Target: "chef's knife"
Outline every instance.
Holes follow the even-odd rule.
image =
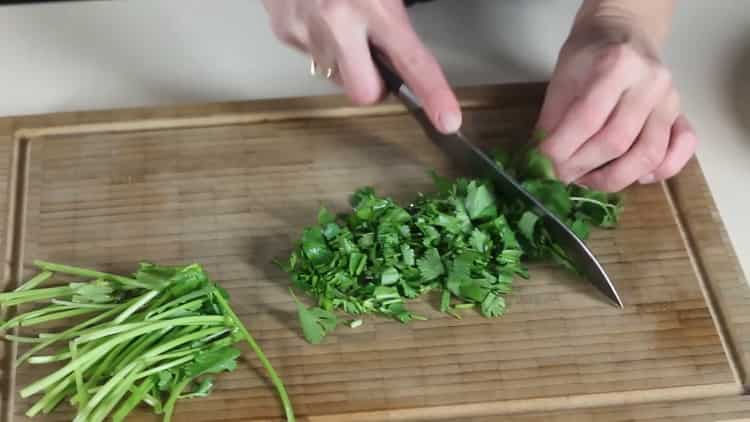
[[[622,309],[623,304],[611,280],[589,248],[555,215],[511,177],[480,149],[476,146],[459,131],[451,134],[440,133],[434,126],[422,108],[420,101],[408,87],[380,52],[373,48],[373,57],[388,90],[400,99],[405,106],[422,126],[430,139],[452,158],[456,160],[468,170],[493,181],[496,188],[510,197],[522,199],[543,222],[550,235],[564,250],[585,278]]]

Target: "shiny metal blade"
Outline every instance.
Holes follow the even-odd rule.
[[[441,134],[434,126],[422,108],[419,100],[388,65],[384,63],[382,58],[375,54],[375,61],[379,68],[389,90],[398,97],[421,125],[429,138],[441,148],[444,152],[474,175],[492,180],[496,188],[507,196],[522,199],[540,218],[553,240],[561,246],[585,278],[618,306],[622,308],[623,304],[611,280],[597,259],[583,241],[579,238],[555,215],[511,177],[480,149],[466,138],[460,131],[452,134]]]

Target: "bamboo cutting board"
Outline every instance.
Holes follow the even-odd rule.
[[[681,420],[680,410],[666,414],[663,409],[683,409],[692,416],[730,418],[750,407],[741,397],[750,359],[750,295],[697,162],[668,184],[634,187],[626,192],[626,211],[619,230],[595,232],[589,243],[619,288],[626,309],[620,311],[601,299],[593,288],[552,265],[531,267],[531,280],[517,280],[508,315],[491,321],[469,311],[461,321],[439,313],[431,300],[413,306],[431,319],[406,325],[371,317],[359,329],[340,328],[320,346],[307,345],[301,337],[286,277],[271,261],[286,258],[303,227],[312,223],[321,203],[342,211],[352,190],[367,184],[403,202],[430,188],[429,169],[456,176],[449,160],[427,141],[417,124],[393,101],[372,108],[352,108],[340,97],[323,97],[172,108],[62,114],[0,120],[0,186],[3,260],[2,279],[7,290],[32,273],[31,260],[42,259],[86,266],[114,272],[130,272],[141,259],[166,264],[201,263],[231,294],[234,307],[257,338],[286,383],[298,415],[310,421],[389,420],[488,420],[512,414],[520,420],[616,420],[637,410],[644,419]],[[543,84],[527,84],[461,90],[468,135],[488,145],[528,138],[543,95]],[[259,420],[277,419],[281,412],[273,390],[249,352],[237,371],[221,376],[211,397],[183,402],[177,407],[176,421]],[[31,401],[19,399],[16,389],[43,374],[43,368],[24,366],[11,370],[17,349],[3,343],[3,421],[22,421]],[[46,420],[71,420],[71,410],[63,406]],[[154,420],[143,412],[132,420]]]

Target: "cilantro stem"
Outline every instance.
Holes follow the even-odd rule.
[[[182,381],[178,384],[173,387],[171,391],[168,399],[164,406],[164,414],[163,422],[171,422],[175,404],[181,393],[184,389],[192,380],[192,378],[187,378]]]
[[[15,364],[16,368],[36,353],[53,344],[58,341],[68,339],[74,337],[77,333],[86,328],[120,312],[120,309],[124,309],[128,306],[130,302],[118,305],[118,306],[99,315],[93,317],[60,333],[52,335],[47,338],[42,342],[28,351],[17,360]]]
[[[211,295],[211,290],[206,288],[202,288],[204,289],[197,290],[178,297],[166,303],[162,304],[151,310],[144,316],[146,320],[152,319],[154,315],[156,315],[176,306],[197,298],[202,296],[207,297]]]
[[[76,421],[86,421],[89,415],[96,407],[99,403],[103,401],[108,394],[115,389],[119,383],[139,365],[142,364],[138,361],[129,364],[122,369],[118,371],[110,378],[107,381],[82,408],[83,410],[76,419]]]
[[[119,359],[112,364],[114,371],[118,371],[126,365],[136,359],[147,349],[162,338],[171,328],[166,328],[154,332],[144,336],[130,344],[127,352],[118,356]]]
[[[234,312],[218,290],[214,290],[213,295],[226,314],[230,317],[236,328],[239,329],[243,337],[254,352],[269,375],[278,393],[283,406],[286,417],[288,422],[294,422],[295,418],[293,408],[285,387],[282,381],[260,347],[244,325]]]
[[[160,414],[163,412],[163,405],[161,400],[156,396],[154,396],[146,392],[143,397],[143,402],[150,406],[154,409],[155,413]]]
[[[138,374],[135,378],[137,380],[142,378],[147,377],[153,374],[164,371],[173,367],[178,366],[191,361],[195,358],[193,354],[191,354],[171,361],[167,363],[151,368]]]
[[[147,379],[139,385],[136,389],[131,391],[131,395],[128,398],[118,409],[113,416],[113,422],[122,422],[133,409],[142,401],[143,401],[146,394],[153,386],[153,382],[151,379]]]
[[[151,290],[155,288],[160,288],[164,285],[158,285],[156,286],[143,283],[131,278],[113,274],[72,266],[39,260],[35,260],[34,265],[42,270],[51,272],[60,273],[77,276],[84,278],[97,279],[101,279],[118,282],[124,286],[147,289]]]
[[[62,306],[49,306],[44,308],[18,315],[4,323],[5,324],[0,325],[0,331],[5,331],[5,330],[19,326],[22,321],[40,316],[51,313],[61,311],[67,309],[66,307]]]
[[[64,306],[70,308],[83,308],[98,309],[102,310],[107,309],[111,309],[118,306],[118,304],[107,304],[85,303],[79,303],[75,302],[56,299],[52,299],[51,304]]]
[[[83,343],[102,338],[133,330],[140,332],[149,332],[164,328],[183,325],[187,326],[202,325],[217,325],[224,322],[224,317],[216,315],[208,316],[193,316],[174,319],[166,321],[144,322],[137,322],[115,325],[78,337],[77,342]],[[132,335],[132,332],[126,334]]]
[[[128,392],[134,381],[134,378],[143,366],[144,365],[142,361],[138,361],[133,363],[132,367],[129,366],[121,371],[127,373],[124,379],[120,381],[118,379],[117,385],[113,388],[111,393],[104,397],[99,406],[92,413],[91,419],[80,418],[82,422],[102,422],[106,417],[122,398]]]
[[[188,317],[165,321],[156,322],[148,324],[117,335],[83,355],[77,359],[70,362],[62,368],[46,377],[31,384],[20,391],[21,397],[26,398],[43,390],[58,382],[79,367],[84,370],[92,365],[114,347],[124,342],[132,339],[144,334],[170,326],[191,325],[213,325],[223,322],[224,318],[220,316],[201,316],[199,317]],[[150,354],[156,355],[158,350],[165,351],[182,343],[174,341],[163,344],[147,353],[144,357]],[[187,336],[177,340],[184,339],[191,336]],[[186,341],[193,341],[192,337]],[[202,331],[197,333],[202,335]]]
[[[88,397],[88,392],[84,385],[83,378],[83,372],[79,369],[75,369],[74,374],[77,392],[76,396],[79,402],[84,406],[88,403],[89,395]],[[69,342],[69,346],[71,353],[71,360],[74,360],[78,358],[77,346],[75,341]]]
[[[17,292],[30,290],[36,288],[40,285],[45,282],[53,276],[53,272],[49,271],[42,271],[23,284],[17,287],[14,291]]]
[[[606,208],[610,208],[617,209],[617,205],[608,203],[593,199],[589,198],[575,196],[571,196],[570,199],[572,201],[590,203]]]
[[[100,311],[99,309],[80,308],[76,309],[71,309],[66,311],[58,312],[54,313],[27,319],[21,321],[19,326],[27,327],[47,322],[52,321],[69,318],[77,316],[91,313]]]
[[[150,318],[146,319],[153,320],[160,320],[182,312],[188,312],[197,310],[205,302],[206,298],[201,298],[188,302],[184,303],[162,312],[156,314]]]
[[[64,287],[60,287],[37,289],[33,290],[16,292],[0,293],[0,303],[4,306],[11,306],[23,304],[28,302],[41,301],[61,297],[70,296],[74,293],[74,289],[65,285]]]
[[[45,409],[51,409],[65,397],[65,390],[69,387],[72,376],[68,375],[67,377],[62,377],[56,385],[46,392],[44,396],[31,407],[26,413],[27,416],[32,417]]]
[[[38,344],[44,341],[44,340],[40,338],[30,337],[25,337],[7,334],[3,336],[7,340],[18,343],[31,344]]]
[[[152,299],[160,292],[155,290],[147,293],[143,295],[134,303],[126,309],[112,321],[116,324],[119,324],[123,322],[137,311],[148,303]]]

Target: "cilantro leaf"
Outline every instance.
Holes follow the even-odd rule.
[[[523,182],[523,186],[533,195],[543,203],[548,209],[559,217],[563,219],[570,213],[573,207],[570,197],[564,184],[556,180],[546,179],[534,179]]]
[[[325,226],[329,224],[334,223],[336,219],[334,215],[325,207],[321,206],[318,212],[318,216],[317,218],[319,226]]]
[[[445,273],[445,269],[439,253],[435,247],[427,250],[423,256],[416,262],[422,277],[425,281],[430,281],[436,279]]]
[[[397,283],[400,279],[400,275],[397,269],[393,267],[389,267],[382,272],[381,277],[381,285],[385,286],[389,286]]]
[[[465,279],[461,284],[459,289],[460,291],[460,296],[465,299],[470,300],[476,302],[481,302],[485,298],[488,293],[488,289],[483,284],[480,280],[470,279]]]
[[[496,317],[501,315],[505,312],[506,306],[505,300],[504,298],[493,293],[488,293],[484,299],[481,303],[481,312],[483,316],[488,317]]]
[[[522,171],[525,178],[556,180],[553,164],[551,160],[540,152],[537,148],[533,148],[526,153],[524,169]]]
[[[590,231],[590,227],[588,223],[583,219],[579,219],[581,218],[575,220],[570,224],[570,228],[580,239],[585,240],[588,238]]]
[[[477,228],[475,228],[472,232],[469,242],[472,248],[477,252],[484,253],[488,251],[490,247],[490,237],[483,231]]]
[[[497,214],[497,210],[494,196],[486,184],[481,184],[476,181],[471,181],[467,187],[467,192],[465,200],[465,206],[469,216],[473,220],[489,218],[494,218]]]
[[[195,358],[191,363],[184,368],[184,376],[188,378],[194,378],[204,374],[217,373],[224,371],[233,371],[237,365],[236,361],[242,352],[238,349],[233,347],[225,347],[200,353]]]
[[[317,344],[321,343],[324,337],[337,326],[338,322],[336,315],[321,308],[308,308],[303,304],[293,295],[296,302],[299,319],[305,339],[312,344]]]
[[[518,226],[521,233],[528,241],[534,243],[535,239],[534,236],[535,228],[539,218],[536,214],[530,211],[525,211],[518,223]]]
[[[304,230],[302,238],[302,249],[305,256],[314,265],[324,265],[330,262],[333,257],[331,250],[329,249],[321,231],[319,227],[315,227]]]

